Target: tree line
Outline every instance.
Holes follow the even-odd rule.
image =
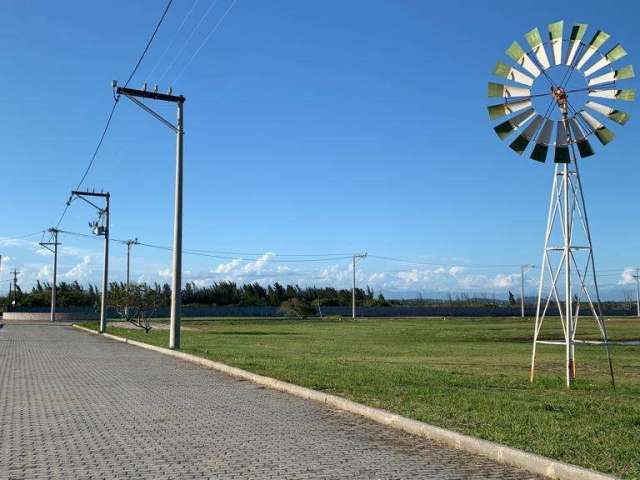
[[[264,286],[257,282],[241,284],[231,281],[221,281],[205,286],[199,286],[191,282],[186,284],[182,291],[182,305],[232,306],[266,306],[281,307],[285,302],[294,300],[308,305],[321,306],[350,306],[352,299],[351,290],[328,287],[302,287],[298,285],[283,285],[277,282]],[[98,307],[100,300],[100,292],[97,286],[90,284],[86,286],[76,282],[62,282],[57,285],[57,306],[62,307]],[[51,301],[51,283],[37,281],[30,291],[24,291],[18,286],[15,293],[16,307],[48,307]],[[161,284],[156,282],[152,284],[143,283],[137,284],[136,291],[154,292],[157,307],[170,306],[171,288],[167,283]],[[357,288],[355,292],[356,304],[362,306],[385,306],[389,304],[382,294],[375,295],[374,291],[368,286],[364,289]],[[110,282],[108,297],[119,298],[128,290],[125,282]],[[13,296],[6,296],[0,299],[3,309],[10,309]]]

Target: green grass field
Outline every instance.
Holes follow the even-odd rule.
[[[612,346],[617,385],[614,391],[610,385],[605,354],[601,346],[577,346],[577,384],[571,392],[563,388],[564,347],[541,345],[539,351],[536,383],[528,383],[532,328],[531,320],[488,318],[452,318],[443,319],[282,320],[238,319],[207,321],[200,319],[183,322],[182,350],[268,376],[335,394],[433,424],[626,478],[640,478],[640,346]],[[631,318],[608,321],[610,337],[614,339],[640,339],[640,322]],[[168,331],[156,329],[147,334],[139,330],[111,328],[111,333],[162,346],[168,345]],[[580,338],[598,339],[590,318],[584,318],[578,328]],[[548,338],[561,336],[558,320],[550,319],[542,333]]]

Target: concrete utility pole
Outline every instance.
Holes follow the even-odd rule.
[[[636,268],[636,273],[632,276],[635,278],[636,282],[636,297],[637,315],[640,319],[640,269]]]
[[[356,317],[356,259],[363,259],[367,256],[367,252],[359,254],[353,254],[352,257],[353,282],[352,291],[352,318],[355,319]]]
[[[99,333],[105,333],[107,320],[106,315],[108,288],[108,270],[109,248],[110,203],[110,193],[106,192],[72,191],[72,195],[83,200],[98,210],[99,217],[98,221],[88,223],[96,236],[104,236],[104,260],[102,289],[100,315],[100,322]],[[86,198],[87,197],[97,197],[105,199],[105,206],[103,209]],[[104,217],[104,224],[100,226],[100,219]]]
[[[13,309],[15,309],[17,302],[17,276],[19,272],[14,268],[13,272],[11,272],[13,276],[13,288],[12,305]]]
[[[533,266],[535,265],[530,265],[526,264],[521,266],[521,317],[524,318],[525,316],[525,297],[524,293],[525,273],[530,269],[536,268]]]
[[[126,277],[126,281],[127,291],[129,290],[130,282],[130,255],[132,246],[138,244],[138,240],[136,237],[135,239],[131,239],[126,241],[125,243],[127,247],[127,260]]]
[[[117,95],[124,95],[130,100],[176,133],[176,158],[174,212],[173,259],[172,294],[171,300],[170,331],[169,348],[174,349],[180,349],[181,296],[182,250],[182,224],[183,174],[183,144],[184,126],[183,113],[185,97],[172,95],[171,88],[167,94],[158,92],[158,86],[152,91],[147,91],[145,83],[144,89],[140,90],[117,86],[117,82],[113,80],[112,85]],[[169,102],[177,104],[177,120],[175,125],[143,103],[137,98],[143,98]]]
[[[58,237],[59,231],[55,228],[51,228],[47,231],[52,234],[52,242],[40,242],[40,245],[50,251],[54,254],[53,269],[53,276],[51,294],[51,308],[50,321],[55,323],[56,307],[57,283],[57,267],[58,245],[60,245],[58,242]],[[49,248],[53,245],[53,249]]]

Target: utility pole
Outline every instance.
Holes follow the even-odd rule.
[[[53,277],[51,293],[51,308],[50,321],[55,323],[56,307],[57,281],[57,267],[58,245],[60,245],[58,242],[58,237],[59,231],[55,228],[51,228],[47,231],[52,234],[52,242],[40,242],[40,245],[50,251],[54,254],[53,271]],[[53,249],[49,248],[53,245]]]
[[[636,272],[633,276],[634,279],[635,277],[636,283],[636,297],[637,315],[640,319],[640,271],[637,267]]]
[[[138,239],[136,238],[134,239],[128,239],[125,243],[127,247],[127,254],[126,277],[126,282],[127,302],[125,306],[125,314],[126,318],[130,318],[128,316],[129,309],[128,311],[128,303],[130,299],[129,297],[130,285],[130,255],[132,246],[138,243]]]
[[[138,239],[136,238],[125,241],[125,243],[127,247],[127,260],[126,277],[126,281],[127,291],[129,290],[130,282],[130,255],[132,246],[138,244]]]
[[[524,292],[525,274],[529,269],[531,269],[536,268],[532,265],[525,264],[521,266],[521,303],[521,317],[524,318],[525,316],[525,296]]]
[[[19,272],[14,268],[13,272],[11,272],[13,276],[13,287],[12,306],[14,310],[15,310],[17,302],[17,276]]]
[[[183,110],[186,99],[183,95],[174,96],[170,88],[168,93],[159,93],[157,85],[153,91],[147,91],[145,83],[144,89],[140,90],[117,86],[117,82],[113,80],[112,85],[117,95],[124,95],[130,100],[169,128],[176,134],[176,159],[175,182],[174,216],[173,255],[172,289],[169,349],[180,349],[181,296],[182,250],[182,224],[183,174],[183,141],[184,129]],[[149,99],[173,103],[177,104],[177,119],[175,125],[153,110],[137,98]]]
[[[353,275],[352,298],[352,318],[355,319],[356,317],[356,259],[364,259],[367,255],[366,251],[365,253],[355,254],[352,255],[352,267]]]
[[[89,225],[96,236],[104,236],[104,263],[100,315],[100,322],[99,333],[105,333],[107,320],[106,315],[108,288],[108,270],[109,248],[110,201],[110,193],[106,192],[72,191],[71,195],[83,200],[95,208],[98,212],[98,220],[89,223]],[[97,197],[105,199],[105,207],[102,208],[89,200],[85,197]],[[99,224],[102,219],[104,224]]]

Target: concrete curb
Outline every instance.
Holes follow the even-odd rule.
[[[101,335],[96,331],[74,324],[74,328],[90,333],[157,352],[177,358],[273,389],[318,402],[367,418],[381,424],[435,441],[453,448],[485,457],[504,464],[524,469],[532,473],[560,480],[618,480],[615,477],[574,465],[555,460],[496,443],[465,435],[395,414],[384,410],[371,407],[337,396],[310,389],[269,377],[256,374],[231,366],[186,353],[152,345],[106,333]]]

